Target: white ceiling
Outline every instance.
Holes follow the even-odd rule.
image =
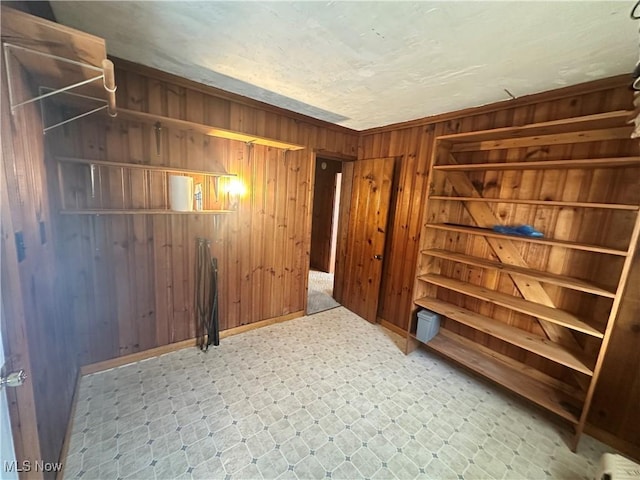
[[[59,22],[105,38],[109,54],[324,120],[359,130],[508,99],[507,88],[515,97],[632,71],[638,59],[638,22],[628,18],[633,1],[499,2],[110,2],[51,1],[52,8]]]

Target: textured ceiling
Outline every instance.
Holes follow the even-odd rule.
[[[518,2],[75,2],[51,1],[57,21],[106,39],[109,54],[324,120],[359,130],[508,99],[507,88],[515,97],[632,71],[638,59],[638,25],[628,17],[633,1]]]

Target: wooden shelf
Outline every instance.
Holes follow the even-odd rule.
[[[453,153],[473,151],[482,151],[555,145],[573,144],[589,142],[617,140],[629,140],[634,127],[628,126],[622,126],[592,130],[544,135],[539,135],[524,137],[457,143],[451,147],[450,152]]]
[[[547,377],[533,371],[533,369],[510,358],[500,354],[444,329],[425,345],[461,365],[550,411],[574,424],[579,423],[579,408],[575,407],[576,399],[564,392],[551,377]]]
[[[615,111],[538,123],[521,126],[517,126],[439,136],[436,140],[454,143],[465,142],[475,142],[497,140],[508,138],[517,138],[525,136],[544,135],[573,132],[603,128],[610,128],[625,125],[633,115],[633,111],[627,110]]]
[[[495,238],[508,239],[512,241],[519,241],[561,247],[580,250],[613,255],[623,256],[627,256],[628,252],[625,250],[621,250],[589,244],[584,244],[568,241],[529,237],[525,236],[509,235],[499,233],[492,230],[478,227],[462,226],[443,224],[425,224],[425,227],[438,230],[458,232]]]
[[[430,195],[428,199],[444,201],[478,202],[491,203],[512,204],[535,205],[549,207],[572,208],[583,208],[606,209],[636,211],[640,210],[639,205],[588,202],[546,200],[512,199],[489,198],[481,197],[447,196],[441,195]]]
[[[593,327],[573,314],[563,310],[540,304],[507,294],[435,274],[425,274],[418,276],[419,280],[488,302],[569,328],[576,331],[598,338],[604,337],[604,333]]]
[[[512,162],[488,163],[460,164],[434,165],[433,170],[450,171],[494,170],[527,170],[550,169],[604,168],[617,167],[640,167],[640,157],[635,156],[633,157],[618,157],[595,159],[573,159],[538,161]]]
[[[9,101],[12,111],[26,104],[63,93],[74,95],[78,98],[82,97],[86,100],[96,100],[103,105],[77,116],[44,128],[45,132],[53,128],[91,113],[106,109],[112,117],[116,115],[116,89],[113,63],[106,57],[106,47],[104,39],[34,16],[30,15],[2,5],[1,24],[1,36],[6,57],[7,82],[9,93]],[[38,87],[44,87],[48,92],[29,98],[16,98],[12,85],[17,79],[15,71],[18,67],[22,67],[27,71]]]
[[[176,173],[198,175],[203,175],[221,177],[235,177],[238,175],[221,171],[197,170],[153,165],[106,161],[67,157],[56,157],[57,161],[62,163],[90,165],[96,165],[109,167],[133,169],[141,169],[151,171],[156,171],[170,173]]]
[[[545,338],[509,325],[444,301],[432,298],[423,298],[415,300],[416,304],[463,324],[511,344],[531,352],[589,376],[593,374],[593,370],[580,352],[571,351]]]
[[[236,212],[235,210],[212,210],[190,211],[176,211],[164,209],[66,209],[60,211],[61,214],[66,215],[207,215],[228,214]]]
[[[443,259],[475,266],[483,268],[490,269],[535,279],[542,282],[549,283],[557,285],[575,290],[610,298],[615,298],[615,293],[583,280],[567,276],[550,273],[531,269],[519,266],[506,264],[501,262],[448,251],[440,249],[428,249],[421,252],[423,254]]]
[[[142,112],[120,108],[118,111],[118,118],[126,120],[136,121],[151,124],[161,123],[162,125],[187,131],[193,131],[210,136],[260,145],[277,148],[285,150],[301,150],[305,148],[304,146],[265,137],[248,134],[229,130],[209,125],[203,124]]]

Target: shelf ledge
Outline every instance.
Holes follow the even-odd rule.
[[[92,209],[67,209],[59,211],[63,215],[211,215],[235,213],[235,210],[212,210],[190,211],[177,211],[162,209]]]
[[[422,298],[415,301],[416,304],[479,331],[567,367],[571,369],[589,376],[593,375],[593,370],[580,352],[569,350],[545,338],[512,326],[458,306],[435,298]]]
[[[640,167],[640,157],[635,156],[631,157],[616,157],[596,159],[568,159],[558,160],[538,161],[487,163],[463,164],[458,163],[454,164],[438,165],[433,166],[433,170],[448,171],[496,170],[526,170],[549,169],[568,169],[591,168],[633,167]]]
[[[535,376],[529,375],[534,369],[510,358],[492,351],[445,329],[441,329],[439,334],[426,344],[426,346],[472,371],[492,381],[574,424],[579,424],[579,412],[581,408],[576,405],[576,399],[566,393],[562,389],[557,387],[554,380],[541,374]]]
[[[305,146],[282,141],[265,137],[248,134],[224,129],[212,126],[154,114],[119,108],[118,111],[119,118],[126,120],[136,121],[151,124],[155,124],[159,122],[164,125],[182,130],[193,131],[210,136],[270,147],[286,150],[296,151],[306,148]]]
[[[480,286],[435,274],[424,274],[417,277],[419,280],[491,303],[565,327],[597,338],[603,338],[604,333],[593,327],[570,312],[530,301]]]
[[[438,136],[437,141],[445,141],[453,143],[460,142],[473,142],[515,138],[523,136],[540,135],[559,133],[566,133],[597,128],[610,128],[625,125],[633,115],[633,110],[619,110],[609,112],[550,121],[517,126],[507,127]]]
[[[236,177],[236,174],[229,173],[222,171],[221,172],[202,170],[183,169],[183,168],[131,163],[106,161],[102,160],[96,160],[68,157],[56,157],[56,160],[61,163],[89,165],[95,165],[118,168],[139,169],[164,172],[169,173],[177,173],[199,175],[205,175],[219,177]]]
[[[587,208],[602,209],[621,210],[636,211],[640,210],[640,206],[628,204],[605,203],[570,201],[552,200],[513,199],[501,198],[471,197],[461,196],[431,195],[428,198],[432,200],[447,201],[476,202],[510,204],[535,205],[546,207],[575,208]]]
[[[621,256],[627,256],[629,251],[588,244],[584,244],[568,241],[512,235],[498,233],[486,228],[447,224],[429,223],[424,227],[439,230],[457,232],[494,238],[507,239],[513,241],[519,241],[554,246],[591,252]]]
[[[420,251],[423,254],[442,259],[499,271],[509,274],[519,275],[537,280],[543,282],[557,285],[579,291],[609,298],[614,298],[616,293],[583,280],[567,276],[532,269],[515,265],[511,265],[483,258],[471,256],[463,254],[440,249],[428,249]]]

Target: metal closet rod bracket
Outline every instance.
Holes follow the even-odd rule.
[[[61,93],[66,93],[95,100],[104,101],[105,105],[79,115],[67,120],[51,126],[43,128],[44,133],[53,128],[104,109],[107,110],[110,116],[115,117],[117,114],[115,103],[115,92],[117,88],[115,84],[115,78],[113,64],[110,60],[106,59],[102,61],[102,67],[97,67],[93,65],[81,62],[5,42],[3,44],[5,64],[7,75],[7,81],[11,113],[14,114],[17,108]],[[50,91],[46,93],[42,93],[42,88],[38,96],[16,103],[15,94],[12,82],[13,81],[12,68],[10,57],[15,57],[15,55],[10,55],[14,51],[20,51],[25,52],[90,70],[96,72],[97,75],[61,88],[56,89],[44,87]],[[103,86],[108,93],[108,100],[76,94],[68,91],[99,80],[102,80]]]

